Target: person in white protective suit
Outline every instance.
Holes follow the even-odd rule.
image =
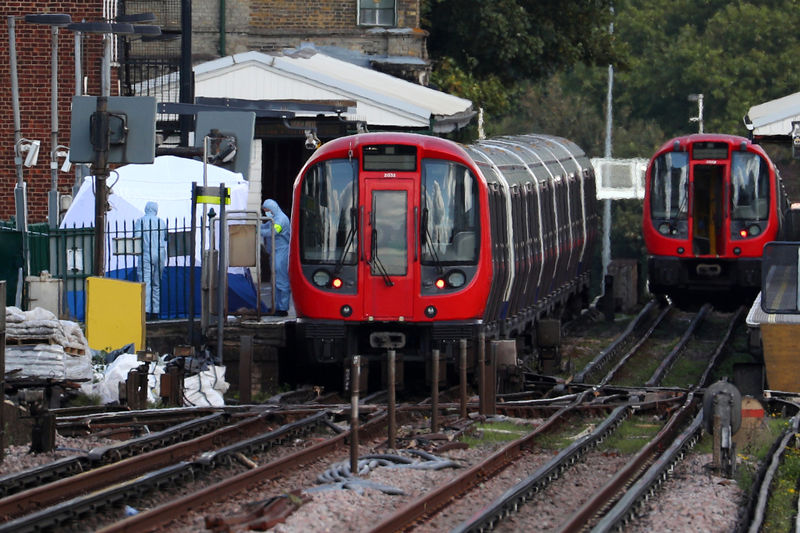
[[[145,309],[148,319],[156,319],[160,311],[160,286],[162,274],[167,260],[167,227],[165,221],[157,217],[158,204],[152,200],[146,203],[144,216],[134,222],[134,236],[142,239],[142,255],[137,267],[138,280],[145,283]]]
[[[289,219],[280,208],[275,200],[267,199],[262,204],[263,212],[270,220],[261,224],[262,244],[268,253],[272,253],[271,242],[273,232],[275,237],[275,256],[274,260],[275,270],[273,274],[275,278],[275,314],[279,316],[287,316],[290,304],[291,294],[288,273],[289,248],[291,229]]]

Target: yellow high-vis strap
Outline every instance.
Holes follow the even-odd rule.
[[[275,231],[278,233],[280,233],[282,230],[282,226],[279,224],[274,224]]]

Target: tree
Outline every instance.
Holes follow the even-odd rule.
[[[504,83],[538,79],[579,62],[605,64],[616,59],[612,46],[613,38],[608,31],[611,18],[610,0],[578,1],[548,0],[422,0],[424,26],[430,31],[428,46],[429,52],[434,59],[448,57],[480,79],[495,75]]]
[[[625,69],[620,69],[615,88],[617,101],[631,108],[635,117],[657,121],[670,136],[697,131],[687,120],[697,112],[696,104],[686,101],[690,93],[703,93],[705,97],[705,131],[743,134],[742,119],[750,106],[795,92],[800,86],[800,58],[795,54],[800,44],[800,36],[792,30],[800,24],[800,10],[792,0],[767,0],[755,2],[720,0],[677,0],[667,3],[644,0],[620,0],[616,2],[615,35],[637,53],[631,56]]]
[[[608,30],[611,17],[610,0],[575,1],[543,0],[422,0],[423,27],[429,31],[428,50],[435,63],[431,81],[442,90],[473,99],[477,106],[484,107],[488,113],[497,115],[508,111],[516,93],[518,83],[524,80],[536,81],[577,63],[602,64],[617,60],[612,37]]]

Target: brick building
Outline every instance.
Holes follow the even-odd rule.
[[[23,15],[35,13],[68,13],[74,21],[95,21],[103,19],[103,3],[80,0],[39,2],[31,5],[15,1],[0,1],[0,40],[5,43],[3,56],[0,61],[0,144],[3,148],[0,158],[0,220],[9,220],[15,213],[14,191],[17,180],[14,157],[14,124],[12,98],[8,17],[14,17],[21,134],[23,138],[41,141],[41,146],[37,166],[22,169],[27,189],[29,222],[45,222],[47,215],[48,192],[51,187],[50,165],[51,139],[51,26],[25,22]],[[76,90],[75,69],[75,37],[72,31],[61,29],[58,33],[58,143],[69,145],[70,101]],[[82,67],[85,86],[89,94],[99,94],[102,50],[101,36],[87,35],[82,38]],[[58,171],[58,188],[61,193],[69,193],[75,180],[74,173]]]
[[[312,42],[318,47],[335,47],[366,54],[373,68],[426,85],[428,72],[426,41],[427,34],[420,29],[419,0],[194,0],[193,5],[193,53],[195,60],[206,60],[248,51],[270,52],[299,46],[303,42]]]
[[[429,71],[426,47],[427,33],[420,29],[419,0],[192,0],[192,59],[194,64],[251,50],[268,52],[312,42],[326,53],[418,83],[426,84]],[[153,12],[165,38],[148,41],[139,37],[121,39],[114,51],[111,96],[148,94],[146,82],[166,72],[175,72],[180,64],[181,38],[181,0],[49,1],[26,6],[16,1],[0,0],[0,12],[5,18],[33,13],[67,13],[76,21],[99,21],[121,13]],[[23,138],[41,140],[39,164],[22,170],[27,189],[29,223],[46,222],[48,210],[48,193],[51,188],[50,162],[51,142],[50,102],[51,56],[50,28],[44,25],[27,23],[20,18],[16,23],[21,132]],[[7,52],[0,62],[0,137],[5,153],[0,155],[0,220],[10,220],[15,214],[14,191],[17,179],[14,161],[14,132],[9,56]],[[61,29],[58,35],[58,144],[69,145],[70,102],[77,89],[75,77],[75,37],[72,31]],[[81,62],[84,94],[99,95],[102,41],[99,35],[84,35]],[[57,186],[60,194],[71,194],[76,175],[58,170]],[[0,39],[8,43],[8,24],[0,27]],[[160,101],[176,100],[173,95],[150,94]]]

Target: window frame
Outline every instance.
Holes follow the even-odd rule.
[[[398,15],[397,8],[397,0],[358,0],[357,9],[357,23],[359,26],[392,28],[397,26]],[[380,16],[381,12],[389,11],[390,9],[392,13],[392,19],[391,23],[386,23],[381,21]],[[374,13],[374,21],[366,21],[364,15],[366,13]],[[373,7],[384,3],[391,3],[392,7]]]

